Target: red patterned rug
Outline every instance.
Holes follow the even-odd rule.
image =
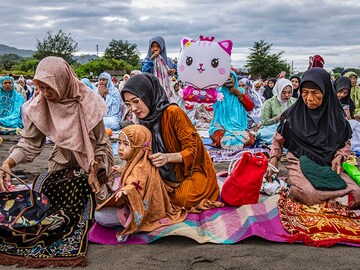
[[[290,234],[289,241],[292,243],[299,241],[306,243],[304,244],[320,247],[329,247],[337,243],[343,242],[360,244],[360,216],[350,209],[335,202],[327,202],[317,205],[311,206],[307,206],[290,198],[284,193],[282,193],[278,202],[278,208],[281,222],[286,231]]]

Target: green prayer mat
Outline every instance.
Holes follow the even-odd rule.
[[[300,166],[302,171],[304,175],[311,183],[315,189],[319,190],[328,191],[345,189],[347,186],[346,182],[334,171],[332,170],[330,166],[322,166],[311,160],[306,156],[304,155],[300,157]]]

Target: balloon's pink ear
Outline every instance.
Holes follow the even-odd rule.
[[[231,40],[226,40],[218,42],[219,46],[225,50],[230,56],[231,54],[232,46],[233,44]]]
[[[181,40],[181,48],[183,49],[188,42],[193,42],[193,40],[191,38],[187,37],[183,37]]]

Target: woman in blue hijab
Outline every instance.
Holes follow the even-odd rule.
[[[0,79],[0,134],[16,134],[16,129],[23,128],[23,125],[21,117],[21,107],[24,102],[24,97],[19,93],[15,89],[15,83],[13,78],[9,76],[5,76]]]
[[[84,77],[86,78],[82,78],[81,81],[82,82],[88,87],[92,90],[96,92],[97,92],[97,87],[92,83],[91,82],[88,78]]]
[[[108,112],[107,113],[103,120],[104,120],[105,127],[114,130],[120,130],[120,123],[122,115],[120,94],[118,90],[114,85],[112,81],[109,73],[104,72],[99,75],[99,81],[98,92],[105,102],[108,108]]]
[[[214,142],[214,146],[230,149],[241,149],[245,146],[249,146],[255,142],[254,137],[247,129],[247,110],[253,110],[254,105],[246,94],[244,88],[238,88],[238,77],[234,71],[230,71],[230,75],[228,81],[226,81],[224,85],[218,88],[218,92],[223,94],[224,96],[223,100],[215,102],[213,106],[214,110],[214,117],[211,122],[209,132],[210,137]]]

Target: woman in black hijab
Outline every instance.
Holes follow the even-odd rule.
[[[308,205],[318,204],[327,200],[336,198],[350,194],[346,203],[349,206],[354,207],[360,205],[360,188],[348,175],[341,172],[341,163],[347,160],[351,151],[350,147],[351,129],[341,105],[331,84],[330,74],[321,68],[312,68],[305,72],[300,85],[300,96],[294,105],[288,109],[282,114],[279,127],[274,137],[269,162],[276,167],[281,156],[283,147],[288,149],[287,156],[288,181],[291,186],[289,190],[290,194],[297,200]],[[304,167],[301,167],[300,160],[301,157],[305,157],[315,164],[322,166],[328,166],[339,175],[346,182],[346,188],[328,191],[315,189],[314,186],[304,174]],[[272,172],[270,170],[267,173],[268,179]],[[315,170],[311,173],[315,174]]]
[[[291,78],[290,76],[290,80],[292,84],[293,88],[293,93],[292,97],[297,98],[299,97],[299,92],[300,82],[301,80],[299,76],[295,75],[294,74]]]
[[[152,154],[149,158],[154,166],[158,167],[162,178],[170,191],[169,195],[172,201],[175,205],[189,209],[195,206],[197,210],[205,210],[209,208],[218,207],[223,205],[215,200],[219,197],[219,187],[217,183],[215,168],[195,128],[184,111],[175,104],[170,104],[164,90],[155,76],[149,73],[143,73],[132,77],[126,82],[122,90],[121,95],[125,104],[139,119],[139,123],[150,129],[152,133]]]
[[[265,99],[266,100],[271,98],[272,96],[273,98],[273,89],[275,85],[277,80],[275,79],[277,78],[271,78],[269,79],[268,80],[268,85],[264,91],[263,95]]]
[[[351,96],[351,81],[348,77],[344,76],[340,76],[335,80],[334,85],[334,87],[336,91],[337,95],[338,98],[343,107],[348,119],[352,118],[354,114],[355,108],[354,102],[352,101]]]

